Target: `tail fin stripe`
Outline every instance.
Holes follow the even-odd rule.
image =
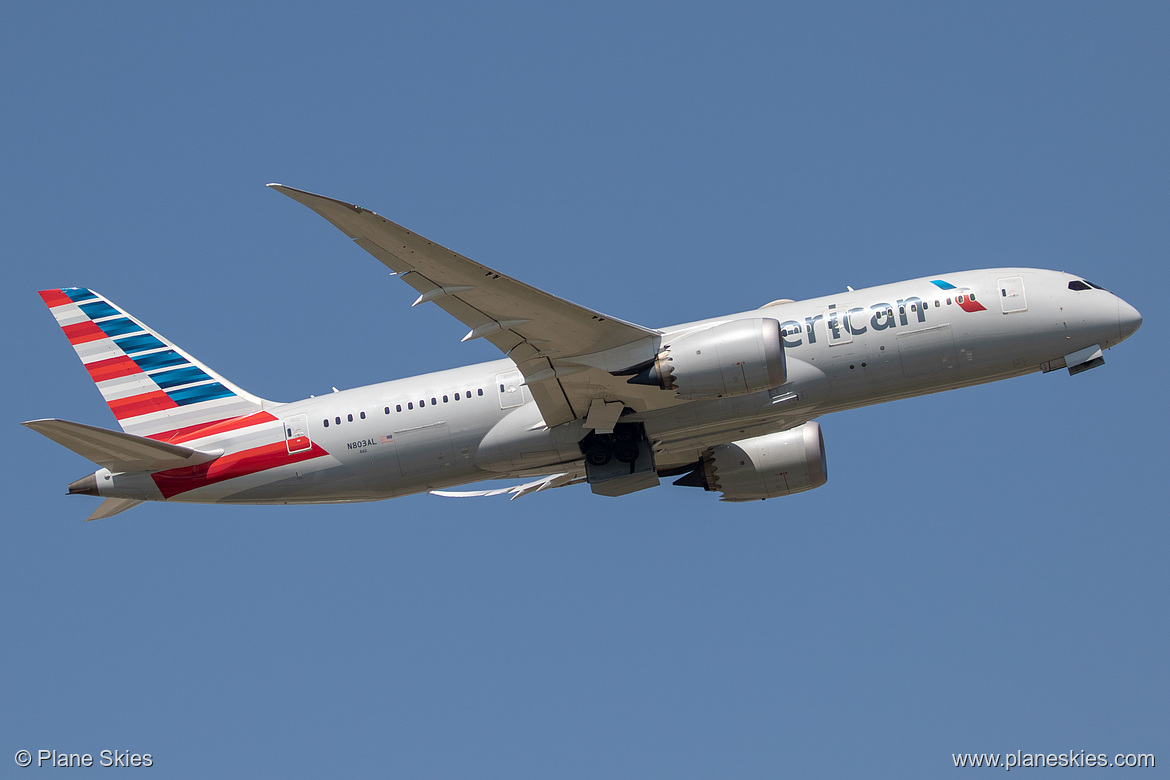
[[[172,369],[150,374],[151,378],[162,388],[170,388],[191,383],[210,380],[208,375],[200,369],[194,366],[187,366],[180,368]]]
[[[106,403],[136,398],[146,393],[158,391],[156,386],[140,373],[119,379],[108,380],[97,384]]]
[[[119,421],[129,432],[154,438],[162,427],[164,431],[172,431],[181,429],[196,430],[217,422],[246,415],[256,410],[238,397],[230,397],[187,406],[171,408],[145,414],[138,418]]]
[[[84,288],[66,288],[60,291],[68,297],[70,301],[75,303],[87,300],[97,299],[97,295],[88,289]]]
[[[64,326],[62,329],[70,343],[75,346],[79,344],[106,338],[107,336],[99,327],[89,320],[84,320],[75,324]]]
[[[115,348],[111,340],[107,339],[103,339],[74,345],[73,346],[76,353],[83,363],[89,363],[98,360],[103,360],[117,356],[123,353]]]
[[[165,393],[160,390],[145,393],[121,399],[111,399],[106,402],[119,421],[127,418],[134,417],[153,412],[176,408],[178,404]]]
[[[163,352],[157,352],[138,356],[131,358],[143,371],[150,371],[170,367],[191,364],[186,359],[170,349]]]
[[[119,315],[118,310],[104,301],[99,300],[91,303],[80,304],[79,307],[86,316],[93,320]]]
[[[115,339],[114,343],[127,354],[132,356],[136,354],[152,350],[163,349],[167,346],[148,332],[142,334]]]
[[[42,299],[50,309],[73,303],[72,299],[63,291],[59,289],[48,290],[40,291],[39,294]]]
[[[135,373],[142,373],[142,369],[130,358],[123,356],[84,364],[91,377],[95,383],[117,378],[128,376]]]
[[[115,319],[106,320],[96,325],[108,336],[111,337],[120,336],[132,333],[143,332],[142,326],[125,317]]]
[[[198,439],[204,436],[205,432],[215,430],[223,423],[247,418],[234,418],[230,417],[214,422],[204,423],[166,431],[161,431],[149,434],[148,438],[166,442],[176,443],[181,441]]]
[[[157,440],[178,442],[193,441],[209,436],[250,427],[265,423],[274,422],[278,419],[268,412],[262,411],[240,417],[232,417],[210,423],[196,425],[153,434],[149,437]]]
[[[198,385],[176,390],[170,390],[167,394],[177,405],[182,406],[203,401],[235,396],[232,392],[218,383]]]
[[[103,297],[85,288],[59,288],[39,292],[124,430],[132,434],[167,438],[179,431],[194,433],[198,428],[262,410],[267,402],[235,386]]]
[[[79,308],[72,304],[66,304],[51,310],[59,326],[63,328],[69,325],[90,321]]]

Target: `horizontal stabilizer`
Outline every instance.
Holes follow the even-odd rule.
[[[223,451],[206,452],[133,435],[60,419],[44,419],[26,422],[22,424],[101,466],[113,472],[152,471],[200,464],[213,460],[221,455]]]
[[[125,511],[144,502],[142,500],[125,498],[108,498],[99,505],[99,507],[85,520],[89,521],[107,518]]]

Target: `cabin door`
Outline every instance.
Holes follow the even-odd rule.
[[[297,415],[287,418],[283,421],[286,440],[287,451],[291,454],[302,452],[311,448],[312,444],[309,437],[307,423],[307,415]]]
[[[501,409],[512,408],[523,404],[522,381],[521,373],[517,370],[497,374],[496,379],[497,388],[499,395],[499,401]]]
[[[1027,311],[1027,306],[1024,285],[1022,277],[999,278],[998,283],[999,294],[1003,313],[1007,314],[1017,312]]]

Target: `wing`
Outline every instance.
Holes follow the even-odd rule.
[[[639,411],[674,404],[667,394],[629,384],[613,374],[654,358],[661,338],[660,332],[601,314],[518,281],[441,246],[367,209],[279,184],[267,185],[318,213],[397,274],[420,294],[414,304],[433,302],[470,328],[463,341],[484,337],[516,362],[545,420],[550,427],[586,416],[593,400],[618,401]]]

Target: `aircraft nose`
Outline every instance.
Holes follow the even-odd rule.
[[[1142,323],[1142,317],[1138,311],[1132,306],[1118,297],[1118,321],[1121,339],[1124,340],[1138,330]]]

